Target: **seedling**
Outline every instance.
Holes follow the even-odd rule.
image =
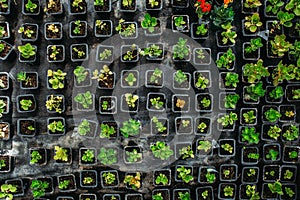
[[[55,57],[61,53],[60,51],[62,50],[59,48],[58,49],[56,45],[52,45],[51,48],[52,51],[50,55],[50,58],[55,61],[57,60],[57,57]]]
[[[131,72],[129,73],[128,74],[125,78],[125,80],[129,86],[133,86],[137,81],[137,79],[134,74],[134,73]]]
[[[57,71],[51,70],[49,69],[47,72],[48,80],[51,85],[52,89],[63,89],[64,87],[64,81],[67,74],[68,73],[66,73],[59,69]]]
[[[109,77],[114,74],[113,73],[109,68],[107,65],[104,65],[102,69],[101,68],[100,73],[97,69],[93,72],[93,76],[92,79],[97,79],[97,80],[102,82],[103,83],[107,86],[109,86]]]
[[[281,116],[280,112],[279,112],[276,110],[272,108],[271,108],[265,112],[264,113],[264,114],[266,118],[269,122],[276,122]]]
[[[259,200],[260,198],[259,194],[260,193],[256,192],[256,186],[254,185],[246,185],[246,193],[247,197],[248,197],[252,200]]]
[[[152,200],[163,200],[163,197],[161,193],[157,193],[159,194],[152,195]]]
[[[150,33],[152,33],[156,30],[154,28],[158,25],[157,18],[155,17],[151,17],[151,15],[147,13],[146,13],[143,20],[142,19],[141,25],[143,29],[147,29]]]
[[[108,172],[104,172],[102,175],[102,176],[104,179],[105,184],[109,185],[113,185],[116,180],[116,175],[114,173]]]
[[[78,58],[81,59],[79,58],[84,58],[86,54],[85,51],[81,50],[76,47],[73,47],[72,50],[75,54],[76,53]]]
[[[202,24],[198,26],[197,25],[196,35],[198,35],[205,36],[208,32],[208,27],[207,29],[206,24]]]
[[[296,140],[299,136],[299,128],[295,125],[289,125],[287,129],[283,134],[283,136],[286,140],[291,141]]]
[[[123,126],[120,129],[121,132],[124,137],[127,138],[130,136],[133,136],[138,135],[141,127],[141,122],[137,120],[133,119],[129,119],[128,121],[123,122]]]
[[[233,153],[233,147],[228,143],[224,143],[226,144],[222,144],[221,147],[223,150],[229,152],[230,154]]]
[[[116,131],[114,126],[110,126],[107,124],[102,123],[101,126],[100,138],[109,138],[116,133]]]
[[[92,184],[94,181],[95,180],[91,177],[84,177],[83,182],[83,184]]]
[[[138,172],[136,172],[135,176],[131,175],[126,175],[124,181],[124,183],[129,185],[132,189],[139,189],[141,186],[141,174]]]
[[[138,54],[137,52],[138,48],[137,50],[137,46],[136,44],[132,44],[130,48],[130,50],[126,51],[125,55],[123,56],[123,60],[126,61],[131,61],[137,59]]]
[[[247,173],[247,176],[250,176],[248,177],[256,175],[256,170],[252,168],[248,170],[250,171]]]
[[[278,86],[277,85],[285,80],[289,81],[295,78],[295,74],[294,71],[296,68],[295,66],[291,64],[289,65],[283,64],[282,61],[280,61],[277,66],[274,70],[272,74],[273,84],[274,86]]]
[[[20,102],[21,107],[24,111],[28,111],[32,106],[33,105],[33,101],[29,99],[22,99]]]
[[[258,160],[259,158],[259,154],[257,153],[250,153],[246,156],[250,159]]]
[[[192,158],[196,157],[194,155],[194,153],[190,145],[189,145],[185,147],[183,147],[183,148],[179,150],[179,153],[182,159]]]
[[[290,42],[286,41],[286,37],[283,33],[282,35],[276,35],[274,39],[270,41],[271,45],[271,50],[274,55],[276,55],[280,57],[284,56],[285,53],[288,52],[289,48],[293,45]]]
[[[99,54],[100,59],[101,61],[110,59],[112,55],[112,51],[109,49],[104,49],[104,51]]]
[[[102,164],[107,165],[111,165],[116,163],[117,161],[117,151],[114,149],[110,148],[106,148],[102,147],[101,149],[100,147],[100,153],[98,154],[98,158]]]
[[[26,11],[31,12],[31,13],[35,12],[36,8],[37,10],[38,5],[34,3],[30,0],[28,0],[27,3],[26,5],[25,3],[25,7]]]
[[[0,99],[0,119],[2,117],[4,112],[7,110],[7,106],[4,100],[2,99]]]
[[[18,33],[23,33],[27,38],[31,38],[35,32],[32,30],[28,28],[26,30],[23,25],[22,28],[21,26],[18,30]],[[0,32],[1,30],[1,25],[0,27]]]
[[[93,162],[93,161],[95,157],[94,151],[89,149],[85,150],[81,158],[82,161],[87,162]]]
[[[178,193],[179,197],[178,196],[179,200],[191,200],[190,193],[188,192],[182,193],[184,192],[180,192]]]
[[[80,20],[77,20],[73,23],[75,24],[75,28],[73,29],[73,33],[76,35],[80,35],[81,33],[81,25],[82,27],[81,22]]]
[[[62,113],[62,112],[63,96],[53,95],[51,95],[46,102],[46,108],[50,111],[56,110],[54,111],[58,113]]]
[[[226,186],[225,187],[223,191],[224,196],[227,197],[233,197],[234,193],[234,188],[228,185]]]
[[[211,104],[211,100],[208,98],[204,97],[200,102],[203,107],[205,108],[209,108],[209,107]]]
[[[188,81],[188,77],[186,73],[185,73],[181,70],[177,70],[175,74],[174,79],[178,84],[182,84],[187,81]]]
[[[275,99],[280,99],[284,94],[283,88],[280,86],[278,86],[274,88],[269,94],[272,99],[277,100]]]
[[[277,181],[273,183],[268,183],[268,187],[272,193],[275,193],[279,195],[283,195],[282,186],[282,184],[278,181]]]
[[[139,153],[137,149],[133,149],[132,151],[125,151],[126,156],[126,160],[130,163],[134,163],[139,161],[142,157],[142,153]]]
[[[124,19],[120,19],[118,25],[115,29],[121,36],[125,37],[129,37],[133,36],[136,32],[136,25],[133,23],[125,23],[125,20]]]
[[[6,167],[6,165],[5,160],[1,159],[0,160],[0,170],[5,167]]]
[[[207,87],[209,83],[209,79],[204,76],[201,74],[200,74],[197,79],[197,82],[195,84],[196,87],[200,89],[204,89],[207,88]]]
[[[62,161],[67,162],[68,160],[68,150],[62,147],[56,146],[55,145],[55,149],[54,147],[55,151],[54,160],[58,161]]]
[[[151,46],[139,51],[140,55],[144,56],[155,57],[160,57],[162,55],[163,51],[160,47],[161,46],[159,46],[155,44],[151,44]]]
[[[291,188],[287,187],[285,187],[285,192],[287,195],[288,196],[292,198],[295,194],[295,193]]]
[[[71,182],[70,180],[62,180],[64,181],[60,181],[58,187],[59,189],[63,190],[68,188]]]
[[[75,96],[74,101],[78,103],[85,109],[91,108],[90,107],[93,103],[93,97],[90,91],[86,91],[88,92],[78,94]]]
[[[263,24],[260,20],[260,18],[259,13],[254,13],[250,16],[246,16],[245,18],[245,22],[244,24],[246,29],[253,33],[257,31]]]
[[[258,144],[260,140],[259,138],[259,134],[261,133],[255,131],[255,127],[245,127],[242,131],[242,141],[244,142],[248,142],[250,144]]]
[[[206,140],[200,140],[199,142],[199,146],[198,144],[197,149],[201,151],[208,152],[212,147],[211,142]]]
[[[89,72],[82,66],[77,66],[74,71],[74,74],[76,78],[77,83],[79,84],[84,82],[87,78],[89,74]]]
[[[246,124],[252,124],[254,123],[256,119],[256,115],[254,111],[255,110],[250,110],[250,111],[243,113],[243,118]]]
[[[162,78],[163,73],[161,69],[157,68],[155,68],[154,71],[150,77],[150,82],[153,83],[158,84],[160,79]]]
[[[224,99],[225,101],[225,108],[230,109],[235,109],[237,104],[240,97],[238,94],[230,94],[226,95]]]
[[[219,118],[218,118],[217,122],[221,124],[224,127],[228,127],[229,125],[233,125],[236,120],[238,120],[237,114],[233,112],[228,113],[230,114],[226,114]]]
[[[49,124],[48,125],[49,132],[50,131],[54,133],[59,132],[64,132],[65,128],[65,127],[64,123],[60,120],[58,121],[54,121]]]
[[[78,131],[79,135],[84,136],[87,134],[91,131],[90,122],[88,120],[84,119],[83,119],[81,123],[80,123],[78,127]]]
[[[284,179],[291,179],[293,177],[294,173],[292,171],[288,170],[286,170],[284,174]]]
[[[260,48],[264,46],[263,45],[261,39],[262,38],[255,38],[250,40],[250,44],[249,45],[245,47],[245,52],[249,54],[256,51]]]
[[[175,105],[177,108],[183,109],[186,103],[185,100],[181,99],[178,98]]]
[[[207,199],[209,194],[208,191],[209,190],[206,190],[202,192],[201,195],[203,199]]]
[[[161,173],[156,177],[155,182],[157,185],[161,184],[165,186],[168,185],[169,181],[167,176]]]
[[[280,135],[281,131],[282,131],[281,128],[280,128],[276,125],[272,126],[270,126],[270,128],[267,133],[267,134],[269,137],[274,139],[277,140]]]
[[[49,24],[47,28],[47,30],[51,31],[53,33],[59,33],[59,29],[57,25],[53,24]]]
[[[181,60],[185,58],[185,57],[189,55],[189,50],[190,52],[188,45],[186,45],[187,41],[187,39],[184,39],[180,37],[178,40],[177,44],[174,46],[173,51],[173,59],[181,59]]]
[[[227,69],[227,70],[231,68],[236,58],[235,59],[235,54],[233,52],[231,48],[229,49],[228,50],[228,51],[223,53],[216,62],[218,68],[223,68]]]
[[[29,43],[26,44],[21,46],[18,46],[18,49],[21,53],[21,57],[23,57],[25,59],[30,59],[28,58],[32,57],[36,55],[36,47],[33,46]]]
[[[45,192],[48,187],[49,187],[49,183],[48,182],[34,179],[34,181],[33,179],[30,186],[31,192],[32,190],[33,196],[36,200],[37,199],[45,195]]]
[[[107,110],[109,109],[109,105],[108,101],[102,101],[101,105],[102,109],[106,111]]]
[[[178,168],[177,167],[178,176],[177,174],[178,178],[182,179],[185,183],[189,183],[189,182],[193,181],[193,176],[191,175],[192,173],[191,169],[188,169],[183,166],[182,166]]]
[[[296,100],[300,99],[300,89],[294,89],[296,90],[292,90],[292,99],[296,99]]]
[[[288,155],[290,159],[294,159],[298,157],[298,152],[296,151],[292,151],[288,153]]]
[[[0,43],[0,53],[2,53],[4,51],[5,47],[6,46],[2,43]]]
[[[225,80],[225,86],[230,87],[232,87],[236,88],[238,83],[239,83],[239,75],[235,73],[229,72],[230,73],[226,73]]]
[[[2,186],[1,184],[0,198],[5,198],[7,200],[13,200],[13,193],[17,192],[17,187],[15,185],[9,184],[3,184]]]
[[[154,106],[154,108],[158,110],[163,108],[164,104],[163,100],[162,102],[160,97],[155,97],[157,98],[151,98],[150,101],[152,106]]]
[[[169,157],[173,155],[173,150],[171,150],[169,146],[168,147],[166,143],[161,141],[157,141],[155,144],[151,144],[151,146],[150,147],[153,154],[155,158],[160,158],[158,159],[165,160],[169,158]]]
[[[161,133],[162,133],[167,130],[167,129],[166,125],[165,127],[163,123],[159,121],[157,117],[153,117],[152,120],[153,123],[155,123],[156,128],[160,134]]]
[[[214,173],[211,173],[207,170],[208,171],[205,176],[206,177],[206,181],[209,183],[214,183],[216,179],[216,177]]]
[[[133,0],[122,0],[122,4],[124,7],[128,7],[132,6],[133,2]]]
[[[203,122],[202,122],[197,126],[197,130],[201,132],[202,134],[204,132],[207,127],[207,124]]]
[[[31,156],[30,163],[31,164],[35,164],[41,161],[42,157],[42,155],[38,152],[40,151],[34,150],[33,150],[30,155]]]
[[[174,21],[175,25],[178,30],[183,30],[186,26],[185,27],[186,21],[185,22],[183,16],[176,16],[178,17],[174,17]]]
[[[272,161],[276,161],[277,157],[278,159],[279,152],[277,150],[271,149],[270,149],[268,154],[266,156],[267,159],[271,159]]]
[[[94,6],[98,6],[103,7],[104,5],[104,0],[94,0]]]

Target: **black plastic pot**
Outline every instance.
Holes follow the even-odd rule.
[[[46,149],[42,147],[38,147],[36,148],[30,148],[29,150],[30,158],[31,161],[32,157],[32,153],[33,151],[37,151],[41,157],[41,159],[36,163],[32,163],[30,160],[30,164],[33,165],[42,166],[47,164],[48,155],[47,153],[47,149]]]
[[[80,44],[73,44],[70,46],[71,58],[72,62],[76,62],[88,60],[89,56],[89,54],[88,45],[86,43],[82,43]],[[79,57],[78,52],[76,52],[75,48],[79,50],[80,51],[84,52],[84,55]]]
[[[63,62],[65,59],[65,49],[64,45],[48,45],[47,48],[47,59],[49,63],[54,63]],[[55,47],[55,52],[57,51],[58,54],[54,53],[53,47],[54,49]],[[55,55],[54,57],[52,56]]]
[[[256,167],[244,167],[242,170],[242,183],[257,183],[258,181],[259,176],[259,172],[260,168]]]
[[[264,165],[263,170],[263,180],[267,182],[271,182],[274,181],[279,180],[280,176],[280,166],[278,165]]]
[[[18,119],[17,122],[17,131],[18,135],[22,136],[23,137],[34,137],[36,133],[36,129],[37,129],[35,120],[30,118],[26,119]]]
[[[61,117],[49,117],[47,120],[47,128],[48,126],[47,131],[48,135],[58,136],[63,135],[66,133],[66,129],[67,129],[66,125],[65,118]],[[53,131],[49,129],[49,125],[54,122],[55,124],[55,122],[59,122],[60,120],[64,126],[64,127],[63,131],[56,130],[55,132],[51,132]]]
[[[25,23],[20,27],[24,28],[24,32],[21,33],[21,41],[28,42],[34,42],[38,40],[39,32],[39,28],[38,24],[29,23]],[[31,37],[28,37],[25,33],[26,30],[30,30],[34,32],[31,35]]]
[[[18,112],[23,113],[33,112],[35,111],[37,106],[36,107],[36,103],[35,98],[33,94],[27,94],[25,95],[18,95],[17,98],[17,108]],[[31,106],[30,107],[29,105],[27,110],[23,108],[22,107],[20,102],[23,100],[31,100],[32,102]]]
[[[95,20],[94,27],[94,31],[95,37],[99,37],[103,38],[112,36],[113,32],[113,24],[111,20]],[[107,0],[109,1],[111,0]]]
[[[117,97],[115,96],[101,96],[99,99],[99,110],[100,114],[116,114],[117,112]]]
[[[60,189],[59,187],[59,191],[62,192],[67,192],[65,193],[69,192],[76,191],[77,188],[76,183],[75,175],[73,174],[67,174],[65,175],[57,176],[57,180],[58,184],[58,186],[60,182],[65,181],[65,180],[70,181],[70,182],[66,189]]]
[[[13,50],[13,46],[6,42],[2,40],[0,40],[0,44],[3,44],[5,47],[4,52],[3,50],[0,54],[0,60],[7,60],[7,59],[12,52]]]
[[[85,188],[96,188],[98,185],[98,180],[97,171],[95,170],[83,170],[81,171],[80,172],[80,187]]]
[[[5,166],[2,166],[0,170],[0,173],[7,173],[11,172],[12,168],[13,157],[12,157],[8,155],[0,155],[0,159],[1,161],[3,160],[5,164]]]
[[[172,95],[172,111],[175,113],[185,113],[189,112],[191,104],[190,106],[190,99],[189,95],[179,94],[174,94],[176,95]]]
[[[180,117],[176,117],[175,120],[175,128],[176,134],[191,134],[193,130],[193,121],[191,117],[187,116],[184,116]]]
[[[79,164],[85,166],[92,166],[96,164],[97,162],[96,153],[96,149],[94,148],[83,148],[83,147],[79,149]],[[92,161],[85,161],[83,158],[86,152],[87,151],[91,151],[93,152],[94,158],[93,157]]]

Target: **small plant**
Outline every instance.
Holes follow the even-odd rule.
[[[229,69],[231,68],[235,60],[235,54],[233,52],[231,48],[229,49],[228,50],[228,51],[223,53],[216,62],[218,68],[222,68]]]
[[[0,52],[1,54],[4,50],[5,49],[5,45],[2,43],[0,43]],[[1,87],[2,87],[2,86],[1,85]]]
[[[74,101],[78,103],[85,109],[91,108],[90,107],[93,103],[93,97],[90,91],[86,91],[88,92],[78,94],[75,96]]]
[[[227,197],[233,197],[234,193],[234,188],[228,185],[226,186],[225,187],[223,191],[224,196]]]
[[[278,86],[274,88],[269,94],[272,99],[277,100],[275,99],[280,99],[284,94],[283,88],[280,86]]]
[[[277,193],[279,195],[283,195],[282,186],[282,184],[278,181],[273,182],[275,183],[268,183],[268,187],[272,193]]]
[[[48,75],[49,80],[48,80],[51,85],[52,89],[63,89],[64,87],[64,80],[67,74],[68,73],[66,73],[59,69],[56,71],[50,70],[50,68],[47,72],[47,77]]]
[[[292,99],[300,99],[300,89],[294,89],[296,90],[292,90]]]
[[[139,153],[137,149],[133,149],[132,151],[125,151],[126,156],[126,160],[130,163],[134,163],[139,161],[142,157],[142,153]]]
[[[186,21],[185,22],[183,16],[176,16],[178,17],[174,17],[174,21],[175,25],[178,30],[183,30],[186,26],[185,27]]]
[[[224,101],[225,99],[225,108],[230,109],[235,109],[237,104],[240,97],[238,94],[228,94],[227,96],[226,94]]]
[[[205,89],[208,85],[209,83],[209,79],[204,76],[201,74],[200,74],[197,79],[197,82],[195,84],[196,87],[201,89]]]
[[[40,151],[34,150],[33,150],[30,155],[31,156],[30,163],[31,164],[35,164],[41,161],[42,157],[42,155],[38,152]]]
[[[295,125],[289,125],[287,129],[283,134],[283,136],[286,140],[291,141],[296,140],[299,136],[299,128]]]
[[[62,113],[62,112],[63,96],[55,95],[50,95],[50,96],[46,102],[46,108],[50,111],[54,111],[58,113]]]
[[[188,169],[183,166],[182,166],[178,168],[177,167],[178,177],[178,178],[182,179],[185,183],[189,183],[189,182],[193,181],[193,176],[191,175],[192,173],[191,169]]]
[[[132,44],[130,48],[130,50],[126,51],[125,55],[123,56],[123,60],[126,61],[130,61],[136,59],[138,55],[138,54],[134,52],[137,51],[137,47],[136,44]]]
[[[114,173],[108,172],[104,172],[102,175],[102,176],[104,179],[105,184],[109,185],[113,185],[116,180],[116,175]]]
[[[242,131],[242,141],[244,142],[248,142],[250,144],[258,144],[260,140],[259,137],[259,132],[257,132],[255,131],[255,127],[245,127]]]
[[[55,151],[54,160],[64,161],[67,162],[68,160],[68,155],[69,157],[68,152],[68,150],[62,147],[56,146],[54,147]]]
[[[274,86],[278,86],[277,85],[285,80],[289,81],[290,80],[294,79],[295,77],[294,71],[296,68],[295,66],[291,64],[287,65],[282,63],[282,61],[280,61],[277,66],[274,70],[272,74],[273,84]]]
[[[277,18],[279,19],[280,23],[281,24],[285,27],[292,27],[293,25],[292,20],[294,19],[295,15],[293,13],[285,12],[280,10],[277,14]]]
[[[243,113],[243,118],[245,122],[245,123],[249,124],[253,124],[255,122],[256,118],[256,113],[255,115],[254,110],[250,110],[250,111]]]
[[[228,143],[224,143],[226,144],[222,144],[221,147],[224,151],[226,151],[230,153],[233,153],[233,147]]]
[[[256,51],[260,48],[263,47],[263,42],[262,44],[261,38],[255,38],[250,40],[250,44],[249,45],[245,47],[245,52],[249,54]]]
[[[31,13],[35,12],[36,8],[37,10],[38,5],[34,3],[30,0],[27,0],[27,4],[26,2],[25,7],[26,11],[31,12]]]
[[[89,149],[85,150],[82,156],[81,160],[85,162],[93,162],[93,161],[95,157],[94,151]]]
[[[84,177],[83,182],[83,184],[92,184],[94,181],[92,177]]]
[[[113,73],[109,68],[107,65],[104,65],[102,69],[101,68],[100,72],[96,69],[97,70],[93,71],[93,75],[92,79],[97,79],[97,80],[102,82],[103,83],[107,86],[109,86],[109,77],[114,74]]]
[[[152,120],[153,123],[155,123],[156,128],[160,134],[161,133],[162,133],[167,130],[167,129],[166,125],[165,127],[163,123],[159,121],[157,117],[153,117]]]
[[[124,181],[124,183],[129,185],[132,189],[139,189],[141,186],[141,174],[138,172],[136,172],[135,176],[133,175],[126,175]]]
[[[150,77],[150,82],[153,83],[157,84],[159,83],[159,79],[161,79],[163,74],[162,70],[158,68],[155,68],[154,71]]]
[[[155,17],[151,17],[151,15],[147,13],[146,13],[143,20],[142,19],[141,25],[143,29],[147,29],[150,33],[153,33],[155,31],[155,27],[158,25],[157,18]]]
[[[238,120],[237,114],[233,112],[228,113],[230,114],[226,114],[219,118],[218,118],[217,122],[221,124],[224,127],[228,127],[229,125],[233,125],[236,120]]]
[[[78,127],[78,131],[79,135],[84,136],[87,134],[91,131],[90,122],[88,120],[84,119],[83,119],[81,123],[80,123]]]
[[[197,26],[196,35],[198,35],[205,36],[208,32],[208,27],[207,29],[206,24],[202,24]]]
[[[293,45],[290,42],[286,41],[286,37],[283,33],[282,35],[276,35],[274,39],[270,41],[271,45],[271,50],[273,54],[278,56],[280,57],[284,56],[285,53],[289,51],[289,48]]]
[[[73,23],[75,24],[75,28],[73,29],[73,33],[76,35],[80,35],[81,34],[81,30],[82,26],[81,28],[82,25],[80,20],[77,20]]]
[[[285,192],[287,195],[288,196],[292,198],[293,197],[295,193],[291,188],[287,187],[285,187]]]
[[[52,133],[60,132],[64,132],[65,126],[61,120],[57,121],[54,121],[49,124],[48,124],[47,128],[48,126],[49,131],[54,132]]]
[[[250,16],[246,16],[245,18],[245,22],[244,24],[246,29],[253,33],[257,31],[259,27],[261,27],[263,25],[261,21],[260,22],[260,18],[259,13],[254,13]]]
[[[76,78],[76,80],[78,83],[79,84],[85,81],[87,78],[89,74],[89,72],[82,66],[77,66],[74,71],[74,74]]]
[[[2,0],[0,3],[0,7],[5,10],[6,9],[8,9],[8,1],[6,0]],[[0,198],[1,198],[1,197],[0,196]]]
[[[122,0],[122,5],[125,7],[129,7],[133,5],[133,0]]]
[[[85,51],[78,49],[80,48],[74,47],[72,48],[72,52],[76,53],[77,57],[80,58],[84,58],[85,56]]]
[[[9,184],[3,184],[1,185],[0,198],[5,198],[5,200],[13,200],[13,193],[17,192],[17,187],[15,185]]]
[[[29,59],[31,57],[36,55],[36,47],[33,46],[29,43],[26,44],[21,46],[18,46],[18,50],[21,52],[21,56],[25,59]]]
[[[216,179],[216,177],[214,173],[211,173],[207,170],[208,171],[205,176],[206,177],[206,181],[209,183],[214,183]]]
[[[94,0],[94,6],[98,6],[103,7],[104,5],[104,0]]]
[[[150,4],[151,8],[153,8],[157,6],[159,6],[159,2],[155,0],[149,0],[148,4]]]
[[[62,180],[64,181],[60,181],[58,187],[58,188],[64,190],[62,189],[67,189],[69,186],[71,182],[70,180]]]
[[[252,200],[259,200],[260,198],[259,194],[260,193],[256,192],[256,186],[254,185],[246,185],[246,193],[247,197],[248,197]]]
[[[300,66],[300,41],[297,40],[293,43],[295,44],[291,46],[289,53],[291,55],[296,59],[297,59],[296,64],[297,62],[297,66]]]
[[[166,143],[161,141],[157,141],[155,144],[151,144],[151,146],[150,147],[153,154],[155,158],[160,158],[158,159],[165,160],[169,158],[169,157],[173,155],[173,150],[171,150],[169,146],[168,147]]]
[[[28,28],[26,30],[23,25],[22,28],[21,26],[18,30],[18,33],[20,33],[24,34],[27,38],[31,38],[35,32],[32,30]],[[1,30],[1,25],[0,27],[0,32]],[[2,31],[2,35],[5,35],[3,33]]]
[[[300,6],[299,1],[295,0],[291,0],[285,5],[285,9],[288,11],[293,11],[293,12],[296,16],[300,16],[299,6],[299,4]]]
[[[139,97],[138,95],[134,95],[130,93],[126,93],[125,95],[125,99],[127,103],[127,104],[130,108],[134,108],[136,107],[136,103],[139,98]]]
[[[208,152],[212,147],[211,142],[206,140],[200,140],[198,144],[197,149],[201,151]]]
[[[128,73],[127,77],[125,77],[125,80],[129,86],[132,86],[136,83],[137,79],[134,74],[135,73],[130,73],[132,72]]]
[[[109,105],[108,101],[102,101],[101,106],[103,110],[107,111],[109,109]]]
[[[150,100],[152,107],[153,105],[155,109],[159,109],[158,110],[163,108],[164,104],[163,100],[162,102],[160,97],[155,97],[157,98],[151,98]]]
[[[37,199],[45,195],[45,192],[48,187],[49,187],[49,183],[48,182],[34,179],[34,181],[33,179],[30,186],[31,192],[32,190],[33,196],[36,200]]]
[[[272,126],[271,125],[268,131],[267,134],[269,137],[274,139],[277,140],[280,135],[281,131],[281,128],[280,128],[276,125]]]
[[[175,74],[174,79],[178,84],[182,84],[187,81],[188,81],[188,77],[186,73],[185,73],[181,70],[177,70]]]
[[[112,51],[109,49],[104,49],[104,51],[99,54],[100,59],[101,61],[106,60],[110,58],[111,58],[112,54]]]
[[[192,158],[196,157],[194,155],[194,153],[192,149],[191,146],[186,146],[179,150],[179,153],[182,158],[183,159]]]
[[[6,167],[6,165],[5,160],[1,159],[0,160],[0,170],[5,167]]]
[[[59,33],[59,29],[57,25],[53,24],[49,24],[47,28],[47,30],[51,31],[53,33]]]
[[[161,193],[157,193],[159,194],[152,195],[152,200],[163,200],[163,197]]]
[[[58,49],[56,45],[53,45],[50,47],[52,51],[49,57],[51,57],[49,58],[55,61],[57,60],[57,57],[55,57],[61,53],[61,49],[59,47]]]
[[[264,114],[266,118],[269,122],[276,122],[281,116],[280,112],[279,112],[276,110],[272,108],[270,108],[270,109],[264,112]]]
[[[232,87],[236,88],[238,83],[239,83],[239,75],[235,73],[229,72],[230,73],[226,73],[225,80],[225,86],[230,87]]]
[[[161,173],[156,177],[155,182],[157,185],[161,184],[165,186],[168,185],[169,181],[167,176]]]
[[[121,132],[124,137],[127,138],[130,136],[134,136],[139,134],[139,131],[141,126],[141,122],[137,120],[133,119],[129,119],[128,121],[123,122],[123,126],[120,129]]]
[[[266,11],[265,9],[266,13],[270,13],[270,12],[274,15],[276,15],[282,6],[284,6],[284,2],[281,0],[268,0],[269,4],[268,6],[267,4]]]
[[[181,99],[178,98],[175,105],[176,105],[177,108],[183,109],[186,103],[185,100]]]
[[[143,56],[156,57],[160,57],[162,55],[163,51],[158,45],[154,44],[151,45],[151,46],[144,49],[145,50],[140,50],[139,53]]]
[[[250,153],[246,156],[250,159],[258,160],[260,155],[257,153]]]
[[[250,176],[248,177],[256,175],[256,170],[252,168],[248,170],[250,171],[247,173],[247,176]]]
[[[244,99],[247,100],[258,101],[260,97],[264,96],[266,91],[263,89],[263,85],[262,82],[259,82],[255,84],[251,84],[251,85],[246,87],[246,94],[244,95]]]
[[[116,133],[116,131],[114,126],[110,126],[107,124],[102,123],[101,126],[100,138],[109,138]]]
[[[231,29],[233,28],[231,24],[232,23],[229,23],[225,24],[221,25],[221,26],[224,31],[221,32],[222,39],[222,43],[225,45],[230,42],[230,43],[235,44],[235,39],[237,36],[236,32]]]
[[[207,127],[207,124],[203,122],[202,122],[197,126],[197,130],[201,132],[202,134],[204,132]]]
[[[270,149],[269,153],[266,155],[267,160],[268,159],[272,159],[270,160],[274,161],[278,158],[279,152],[273,149]]]
[[[286,170],[284,174],[284,179],[291,179],[293,177],[294,173],[292,171],[288,170]]]
[[[181,200],[191,200],[190,193],[189,192],[185,192],[185,193],[180,192],[178,193],[179,197],[177,197]]]
[[[269,74],[268,69],[263,66],[263,61],[264,60],[260,59],[256,62],[258,63],[247,63],[245,64],[243,72],[243,76],[247,77],[249,83],[256,83],[254,82],[259,81],[263,78],[261,77],[266,77],[270,76],[270,72]]]
[[[28,111],[32,106],[33,105],[33,101],[29,99],[22,99],[20,102],[21,107],[24,111]]]
[[[245,0],[244,3],[243,7],[244,5],[244,7],[249,9],[256,8],[262,5],[261,1],[259,0]]]
[[[110,148],[106,148],[102,147],[101,149],[100,147],[100,151],[98,155],[98,158],[102,164],[107,165],[111,165],[116,163],[117,161],[117,151],[114,149]]]
[[[288,153],[288,155],[290,159],[294,159],[298,157],[298,152],[296,151],[292,151]]]
[[[120,35],[124,37],[128,37],[133,36],[136,32],[136,25],[133,23],[125,23],[125,20],[124,19],[120,19],[118,25],[115,29]]]
[[[209,107],[211,104],[211,100],[208,98],[204,97],[200,102],[203,107],[205,108],[209,108]]]
[[[186,43],[187,43],[187,39],[184,39],[180,37],[176,45],[174,46],[173,51],[173,59],[181,59],[181,60],[185,58],[185,57],[189,55],[189,50],[190,52],[189,48]]]

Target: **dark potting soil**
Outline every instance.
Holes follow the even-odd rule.
[[[47,161],[46,152],[48,151],[42,148],[37,148],[39,149],[34,149],[30,150],[30,156],[34,150],[35,151],[38,151],[42,158],[37,162],[37,164],[41,164],[40,165],[45,163]],[[30,157],[31,160],[31,155]],[[51,182],[52,184],[52,181]]]
[[[48,27],[52,24],[48,24],[46,27],[46,34],[47,38],[56,39],[61,38],[62,32],[60,31],[61,29],[61,25],[59,24],[55,24],[53,25],[57,27],[59,31],[58,32],[54,32],[48,29]]]
[[[96,25],[96,33],[99,35],[110,35],[112,30],[111,23],[107,23],[104,21],[103,20],[104,24],[102,24],[101,28],[98,28]]]
[[[49,48],[48,50],[49,54],[48,55],[48,59],[51,61],[62,61],[64,57],[63,55],[64,55],[63,47],[61,46],[56,46],[56,52],[60,52],[59,53],[55,55],[55,58],[51,58],[50,56],[53,52],[52,48]]]
[[[52,0],[50,1],[55,3],[51,4],[51,7],[48,7],[47,12],[50,13],[57,13],[61,11],[62,9],[62,7],[61,0]],[[50,0],[46,0],[47,5],[49,4]]]
[[[24,31],[22,33],[22,38],[27,39],[35,39],[37,37],[37,33],[38,31],[36,26],[32,25],[23,25],[24,29]],[[24,33],[28,30],[29,30],[33,32],[30,37],[29,37]]]
[[[25,81],[21,81],[21,83],[23,88],[30,88],[39,86],[36,84],[38,84],[37,75],[34,73],[26,73],[26,79]]]
[[[96,184],[96,176],[95,172],[91,171],[82,171],[81,174],[82,179],[81,180],[81,185],[86,186],[95,186]],[[84,179],[86,178],[88,177],[92,178],[92,182],[90,183],[84,183]]]
[[[4,160],[5,166],[2,166],[0,170],[1,171],[5,171],[9,170],[10,164],[9,160],[9,156],[0,156],[0,160]]]
[[[35,130],[29,130],[28,127],[31,126],[35,128],[34,121],[30,120],[21,120],[20,123],[21,130],[20,128],[21,134],[26,135],[31,135],[35,133]]]
[[[4,50],[0,53],[0,57],[4,58],[9,52],[11,50],[11,46],[10,46],[7,44],[1,41],[0,40],[0,44],[3,44],[4,46]]]
[[[78,2],[78,7],[71,6],[71,12],[74,13],[81,13],[85,11],[86,11],[87,4],[85,0],[82,0],[79,4]],[[72,5],[75,0],[70,0],[70,5]]]
[[[263,177],[264,175],[263,180],[271,181],[270,180],[274,181],[278,179],[279,179],[280,171],[280,170],[279,166],[265,166],[264,172]]]
[[[74,36],[84,36],[86,32],[86,24],[84,22],[80,22],[79,30],[80,32],[75,34],[74,31],[74,29],[78,26],[74,23],[76,22],[72,22],[71,27],[71,35]]]
[[[103,6],[95,5],[94,4],[95,11],[108,11],[109,9],[109,5],[110,1],[108,0],[103,0]]]
[[[183,118],[181,119],[177,119],[176,124],[176,129],[178,133],[189,133],[191,132],[193,127],[192,128],[192,123],[190,119],[187,119]],[[189,125],[185,126],[183,126],[183,122],[181,121],[186,120],[190,121],[189,122]]]

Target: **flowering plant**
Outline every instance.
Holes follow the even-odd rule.
[[[200,19],[204,16],[202,15],[207,15],[211,10],[211,4],[207,2],[205,1],[207,0],[197,0],[197,1],[194,6],[196,9],[196,13],[198,14],[198,18]]]

